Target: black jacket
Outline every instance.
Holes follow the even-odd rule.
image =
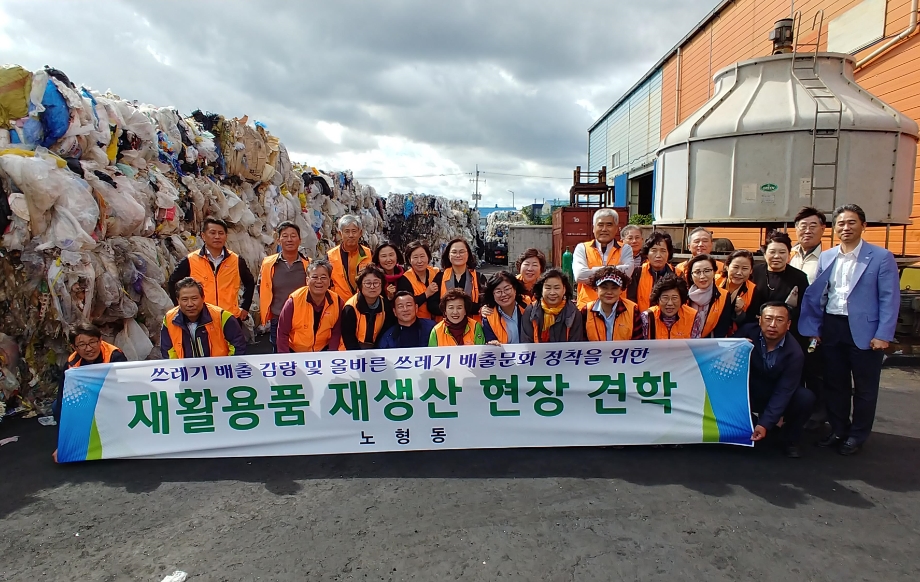
[[[748,324],[741,328],[733,337],[750,339],[753,344],[750,362],[749,377],[749,389],[751,412],[759,414],[758,424],[768,429],[772,429],[782,416],[796,390],[802,385],[802,375],[805,357],[800,345],[791,334],[787,334],[782,346],[776,348],[775,362],[772,367],[767,367],[761,344],[761,331],[758,324]]]

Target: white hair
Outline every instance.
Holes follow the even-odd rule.
[[[694,235],[698,233],[702,232],[706,233],[709,237],[710,241],[712,241],[714,237],[713,236],[713,232],[705,228],[706,227],[699,226],[690,231],[687,238],[687,243],[689,244]]]
[[[620,233],[620,237],[625,237],[631,230],[636,230],[641,232],[641,228],[637,225],[633,224],[628,224],[621,228]]]
[[[618,225],[619,219],[617,212],[611,208],[601,208],[595,212],[593,219],[593,226],[596,226],[598,222],[601,218],[610,217],[613,219],[614,223]]]
[[[338,230],[341,231],[345,229],[346,227],[354,225],[358,227],[363,230],[361,219],[354,215],[346,214],[339,219],[337,225]]]

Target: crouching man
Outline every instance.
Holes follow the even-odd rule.
[[[168,311],[164,319],[161,334],[161,350],[163,358],[172,359],[216,357],[245,354],[247,345],[238,319],[230,312],[205,302],[202,284],[189,276],[177,282],[175,286],[178,306]]]
[[[744,337],[753,343],[749,375],[749,391],[751,412],[758,415],[757,424],[751,437],[756,442],[765,438],[768,431],[774,429],[782,418],[781,440],[786,456],[792,458],[800,458],[799,442],[805,425],[815,404],[815,395],[802,384],[804,355],[799,344],[789,332],[792,324],[791,309],[783,302],[767,302],[760,309],[759,324],[749,324],[741,328],[734,337]]]

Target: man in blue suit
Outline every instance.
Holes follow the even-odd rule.
[[[827,447],[837,447],[841,455],[852,455],[858,452],[870,434],[875,415],[884,350],[894,338],[900,302],[899,279],[897,265],[891,252],[861,240],[866,227],[865,212],[856,204],[847,204],[836,209],[833,214],[833,226],[841,244],[821,254],[814,282],[805,292],[799,325],[800,334],[821,341],[824,356],[826,401],[832,432],[817,445]]]

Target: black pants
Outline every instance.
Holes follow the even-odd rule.
[[[794,393],[782,415],[783,423],[781,430],[781,440],[784,445],[793,445],[799,442],[805,425],[809,418],[815,405],[816,397],[812,391],[801,385]],[[752,394],[752,413],[762,414],[770,398],[755,399]]]
[[[878,397],[881,369],[884,356],[883,351],[864,350],[857,347],[853,340],[847,317],[825,314],[822,333],[822,349],[824,357],[825,398],[829,421],[835,435],[844,439],[853,438],[860,445],[869,437],[874,420]]]

